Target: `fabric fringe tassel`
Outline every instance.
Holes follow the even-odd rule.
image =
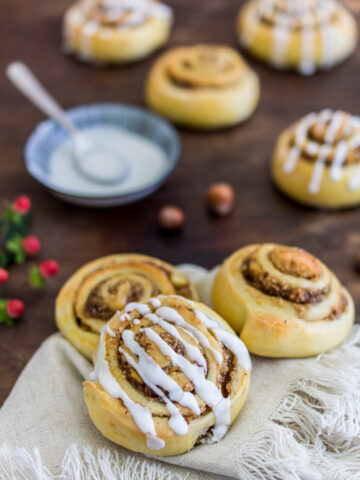
[[[31,455],[25,448],[10,448],[4,445],[0,445],[0,480],[186,480],[187,475],[173,474],[165,465],[146,460],[139,460],[131,455],[124,459],[118,455],[117,451],[102,448],[95,450],[88,446],[80,447],[74,443],[66,450],[61,467],[61,473],[53,475],[43,464],[38,449],[34,449]]]
[[[240,452],[237,464],[239,477],[243,480],[340,480],[360,480],[360,329],[355,336],[333,351],[318,356],[316,364],[307,365],[302,364],[283,401],[273,415],[269,424],[246,444]]]
[[[356,336],[347,341],[340,347],[328,353],[319,356],[315,364],[302,363],[282,402],[263,429],[247,442],[239,453],[237,464],[238,478],[242,480],[354,480],[360,480],[360,328]],[[115,450],[102,449],[94,450],[87,446],[72,445],[67,449],[62,462],[60,474],[54,475],[44,466],[37,448],[31,453],[22,448],[11,448],[3,444],[0,448],[0,480],[181,480],[186,480],[184,476],[172,473],[166,465],[146,460],[139,460],[132,455],[123,460]]]

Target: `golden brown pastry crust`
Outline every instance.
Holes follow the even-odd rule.
[[[325,208],[341,208],[353,206],[360,203],[360,119],[342,111],[332,111],[327,109],[317,113],[311,113],[287,129],[280,135],[273,154],[272,165],[272,173],[274,181],[283,192],[296,201],[309,205]]]
[[[87,264],[74,273],[61,289],[56,301],[56,321],[59,329],[66,338],[84,355],[91,360],[93,352],[98,342],[101,327],[112,317],[117,310],[121,310],[129,301],[141,301],[160,294],[176,294],[193,299],[197,299],[197,294],[195,289],[186,277],[171,265],[158,259],[144,255],[136,254],[119,254],[100,258]]]
[[[189,301],[177,296],[158,297],[159,302],[155,305],[150,302],[139,307],[135,304],[114,316],[103,331],[95,361],[95,381],[84,381],[84,397],[92,420],[105,437],[133,451],[162,456],[181,454],[189,450],[201,439],[218,435],[219,439],[225,434],[228,425],[217,430],[219,421],[232,423],[245,402],[250,384],[250,360],[245,346],[240,341],[241,353],[240,358],[233,353],[238,347],[231,346],[221,339],[217,330],[206,325],[199,315],[203,315],[234,340],[240,342],[227,323],[205,305]],[[225,411],[215,413],[207,402],[215,401],[215,394],[221,397]],[[185,430],[180,433],[176,431],[179,426],[179,420],[168,405],[170,399],[185,423]],[[198,389],[205,381],[217,391],[208,396],[208,391],[198,394]],[[187,369],[189,365],[198,372],[190,381]],[[156,378],[151,378],[151,372],[156,370],[152,362],[159,366],[162,376],[156,371]],[[176,388],[171,395],[167,382],[175,382]],[[181,320],[181,325],[170,319],[174,312]],[[169,319],[160,309],[164,307],[171,311]],[[172,351],[171,355],[162,350],[161,342]],[[196,414],[193,410],[193,401],[199,410]],[[162,388],[157,392],[153,391],[154,385]],[[141,415],[135,418],[139,408],[143,410]],[[181,358],[187,365],[183,366],[176,356]],[[149,330],[158,337],[150,337]]]
[[[64,17],[64,24],[63,31],[65,50],[74,54],[82,60],[90,62],[116,64],[131,62],[143,58],[164,44],[168,39],[173,20],[171,9],[162,3],[152,0],[80,0],[69,8]]]
[[[237,30],[240,44],[256,57],[265,62],[277,68],[294,69],[304,74],[311,74],[320,69],[327,69],[339,63],[349,56],[355,48],[357,39],[357,28],[355,20],[350,12],[337,0],[300,0],[290,2],[286,0],[250,0],[239,12],[237,23]]]
[[[180,47],[169,51],[160,57],[151,70],[146,83],[146,102],[152,109],[176,123],[199,129],[216,129],[236,124],[248,118],[253,112],[258,102],[259,94],[259,84],[257,76],[247,65],[239,53],[229,47],[217,45],[198,45],[190,47]]]
[[[354,321],[354,305],[351,296],[329,269],[316,258],[301,249],[268,243],[248,246],[240,249],[224,261],[215,280],[213,288],[213,302],[216,311],[225,318],[236,331],[252,353],[270,357],[305,357],[324,352],[340,344],[347,335]]]

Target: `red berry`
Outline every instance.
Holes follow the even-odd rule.
[[[39,268],[41,274],[44,278],[48,278],[53,276],[56,275],[59,269],[58,263],[54,260],[47,260],[43,262],[42,262]]]
[[[17,197],[13,204],[13,210],[18,213],[22,215],[24,215],[28,213],[31,209],[32,204],[30,198],[27,196],[24,195]]]
[[[0,268],[0,284],[6,283],[9,277],[9,273],[5,270],[6,269]]]
[[[24,238],[22,242],[22,246],[24,250],[27,255],[32,256],[36,255],[39,251],[41,247],[41,244],[39,239],[35,236],[28,236]]]
[[[25,309],[25,304],[20,300],[16,299],[12,299],[7,302],[6,310],[8,315],[12,318],[17,318],[21,316],[24,313]]]

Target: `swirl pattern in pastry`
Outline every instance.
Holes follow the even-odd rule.
[[[251,0],[240,10],[237,27],[240,43],[258,58],[279,68],[293,68],[306,75],[312,74],[319,69],[327,69],[339,63],[351,54],[355,47],[357,38],[357,29],[355,20],[342,4],[336,0]]]
[[[103,329],[95,362],[95,369],[92,380],[84,382],[84,394],[89,413],[94,423],[104,436],[119,444],[132,450],[155,455],[173,455],[183,453],[192,448],[196,442],[215,442],[221,440],[244,404],[249,389],[251,363],[246,347],[226,323],[214,312],[204,305],[190,301],[178,296],[160,296],[143,303],[129,303],[122,312],[118,312]]]
[[[154,110],[177,123],[200,129],[211,129],[229,126],[244,120],[252,114],[257,104],[259,95],[259,83],[256,75],[248,66],[238,52],[226,46],[214,45],[198,45],[190,47],[182,47],[171,50],[164,54],[154,65],[147,80],[146,89],[146,99],[149,106]]]
[[[158,259],[138,254],[119,254],[101,258],[87,264],[70,277],[61,290],[56,301],[56,319],[59,329],[68,340],[82,353],[90,360],[98,341],[101,328],[117,311],[122,309],[127,303],[146,300],[154,296],[161,294],[169,295],[176,294],[193,299],[197,298],[196,291],[187,278],[174,267]]]
[[[169,7],[155,0],[79,0],[65,14],[63,31],[65,50],[75,54],[84,61],[91,61],[101,63],[119,63],[130,62],[144,57],[165,43],[168,39],[172,23],[172,12]]]
[[[263,356],[276,357],[306,357],[326,351],[340,344],[347,335],[354,321],[354,306],[352,298],[333,273],[319,260],[305,251],[298,248],[269,243],[244,247],[225,260],[218,273],[213,286],[213,301],[215,309],[240,335],[250,352]]]
[[[273,156],[273,164],[272,169],[274,179],[279,188],[292,198],[300,202],[315,206],[334,208],[348,207],[360,203],[360,119],[345,112],[326,109],[318,113],[311,113],[283,132],[279,138]]]

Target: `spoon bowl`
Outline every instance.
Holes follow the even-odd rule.
[[[89,180],[95,183],[106,184],[119,184],[127,178],[130,168],[130,164],[117,153],[113,152],[106,148],[100,147],[84,136],[77,128],[65,112],[24,63],[16,61],[9,64],[6,70],[7,76],[16,87],[35,105],[46,115],[50,117],[69,133],[72,139],[74,161],[78,171]]]
[[[129,162],[108,148],[100,147],[94,143],[86,136],[83,133],[79,132],[72,136],[73,150],[75,166],[80,173],[91,181],[108,185],[117,184],[123,181],[128,177],[130,170]]]

